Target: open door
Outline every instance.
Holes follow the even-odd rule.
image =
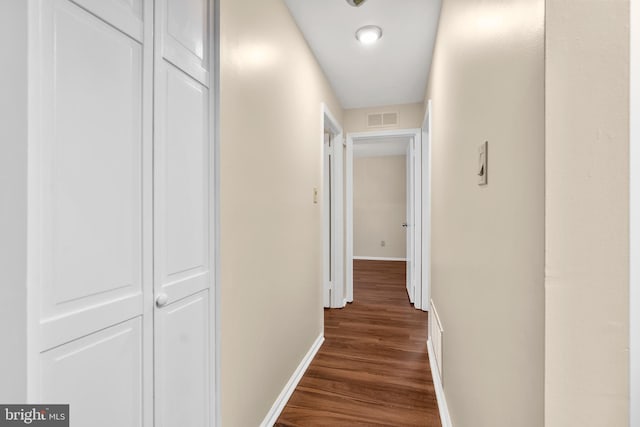
[[[407,176],[406,180],[407,184],[407,210],[405,226],[406,234],[406,282],[407,292],[410,300],[414,305],[416,309],[422,309],[424,305],[423,303],[422,274],[421,262],[422,258],[422,185],[422,172],[421,139],[419,134],[410,139],[407,151],[407,165],[406,170]]]
[[[331,289],[333,285],[334,271],[334,266],[333,257],[335,250],[332,235],[333,222],[331,201],[332,201],[331,187],[332,181],[331,134],[325,130],[324,136],[323,153],[323,273],[323,306],[328,309],[331,305]]]
[[[406,219],[403,225],[406,232],[406,289],[411,303],[414,303],[415,299],[414,271],[415,265],[414,261],[415,257],[415,244],[414,227],[415,219],[414,208],[415,204],[414,195],[414,139],[412,138],[407,148],[406,165],[407,200]]]
[[[323,304],[325,308],[334,308],[345,307],[344,293],[344,243],[343,194],[343,139],[341,127],[329,111],[326,105],[322,104],[323,144],[323,176],[322,199],[323,233]]]
[[[409,298],[416,309],[426,309],[427,305],[424,301],[424,291],[422,285],[422,175],[422,141],[421,134],[417,134],[410,139],[407,151],[407,200],[406,239],[407,246],[406,253],[406,285]]]

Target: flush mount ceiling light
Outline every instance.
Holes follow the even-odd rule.
[[[349,5],[356,7],[358,7],[363,4],[366,0],[346,0]]]
[[[379,40],[382,36],[382,30],[380,27],[373,25],[369,25],[359,28],[356,32],[356,39],[364,44],[370,44],[374,43]]]

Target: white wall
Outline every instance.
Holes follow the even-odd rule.
[[[629,305],[629,1],[547,0],[546,55],[546,294],[545,320],[546,326],[545,427],[578,426],[582,427],[627,426],[629,413]]]
[[[24,0],[1,0],[0,5],[0,66],[2,77],[0,81],[0,269],[3,278],[0,287],[0,335],[1,339],[0,364],[0,403],[26,403],[26,234],[27,180],[27,28],[26,24],[27,4]]]
[[[373,257],[406,258],[406,229],[402,227],[402,223],[406,222],[407,195],[406,172],[406,156],[385,156],[381,157],[355,157],[353,163],[353,201],[354,257]],[[385,241],[385,246],[381,246],[381,241]]]
[[[455,427],[539,427],[544,425],[544,8],[544,0],[444,0],[427,95],[433,102],[432,135],[431,276],[432,296],[443,326],[443,386]],[[478,146],[488,140],[488,186],[477,186]]]
[[[313,204],[313,188],[322,186],[322,156],[320,106],[325,101],[339,122],[342,118],[342,110],[327,81],[283,2],[279,0],[221,0],[221,70],[220,205],[221,369],[222,426],[256,426],[260,424],[305,354],[323,330],[322,267],[322,204]]]

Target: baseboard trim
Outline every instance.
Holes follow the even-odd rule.
[[[287,383],[276,400],[268,413],[260,425],[260,427],[272,427],[275,423],[285,407],[287,403],[311,362],[314,358],[324,341],[324,336],[322,332],[312,345]]]
[[[428,353],[430,366],[439,410],[442,427],[453,427],[448,408],[445,396],[434,353],[434,352],[430,338],[427,343]]]
[[[386,261],[407,261],[407,259],[405,258],[383,257],[377,257],[357,256],[353,256],[354,261],[355,260],[365,260]]]

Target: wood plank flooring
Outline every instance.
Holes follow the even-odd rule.
[[[426,348],[427,324],[427,313],[414,309],[409,302],[405,287],[405,263],[394,261],[373,261],[355,260],[354,265],[354,302],[343,309],[325,309],[325,342],[306,372],[275,425],[280,427],[309,426],[353,426],[357,425],[386,426],[441,426]]]

